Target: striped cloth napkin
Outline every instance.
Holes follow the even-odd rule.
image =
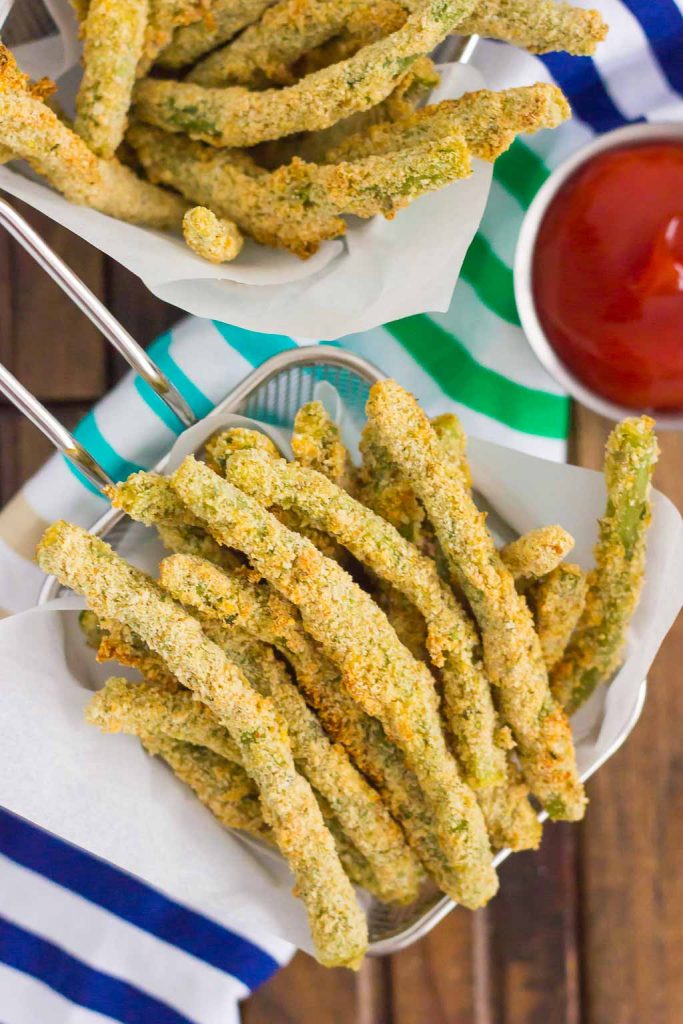
[[[584,6],[600,6],[611,32],[594,59],[555,54],[535,57],[489,41],[480,43],[474,60],[493,89],[545,80],[559,83],[571,101],[575,119],[560,129],[519,141],[497,163],[485,216],[468,254],[448,312],[417,316],[335,342],[369,358],[388,374],[407,384],[430,412],[456,410],[470,433],[558,461],[565,457],[569,406],[566,398],[535,361],[521,331],[513,297],[512,266],[514,247],[524,212],[546,177],[567,155],[599,133],[642,120],[681,120],[683,116],[683,0],[592,0]],[[0,1002],[3,1024],[95,1024],[106,1020],[155,1024],[224,1024],[238,1017],[237,1002],[287,960],[292,949],[266,935],[257,944],[87,854],[0,810]],[[0,605],[6,616],[34,605],[42,576],[30,561],[36,540],[47,522],[62,516],[87,525],[104,510],[104,502],[61,458],[53,457],[0,514]],[[187,319],[153,343],[150,352],[201,417],[254,366],[275,353],[305,342],[300,339],[255,334],[220,323]],[[154,463],[179,432],[179,424],[143,382],[128,375],[80,424],[76,435],[111,475],[118,478]]]

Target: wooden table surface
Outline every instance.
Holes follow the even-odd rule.
[[[683,622],[679,617],[650,674],[648,699],[640,722],[625,746],[589,784],[590,808],[581,826],[548,825],[540,852],[512,857],[501,867],[501,891],[488,909],[472,914],[458,908],[421,941],[393,958],[369,960],[357,975],[344,970],[326,971],[302,954],[247,1001],[244,1012],[245,1024],[679,1024],[683,1019]],[[89,324],[19,248],[5,236],[0,237],[0,359],[70,427],[123,372],[121,363]],[[177,320],[179,311],[154,299],[136,279],[77,238],[30,211],[25,211],[35,226],[143,344]],[[48,455],[47,442],[0,399],[0,502],[5,502]],[[571,459],[598,468],[608,423],[583,410],[575,411]],[[655,477],[658,486],[683,508],[683,445],[680,433],[661,437],[662,457]]]

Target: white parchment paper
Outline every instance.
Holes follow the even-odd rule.
[[[492,175],[491,165],[475,159],[472,177],[420,198],[390,222],[378,217],[366,222],[351,217],[345,239],[324,242],[315,256],[305,261],[285,251],[270,249],[248,240],[236,262],[215,267],[195,255],[179,237],[123,223],[95,211],[70,204],[44,184],[27,176],[22,164],[0,167],[0,188],[21,199],[85,239],[140,277],[154,294],[188,312],[256,331],[320,340],[331,340],[419,312],[447,310],[464,256],[483,215]],[[79,78],[74,69],[79,55],[76,23],[67,0],[49,0],[48,5],[61,33],[16,49],[22,68],[35,77],[48,75],[59,79],[60,98],[67,108]],[[447,64],[433,102],[484,86],[482,75],[472,67]]]
[[[269,852],[261,853],[225,831],[157,759],[148,758],[133,737],[103,735],[83,721],[83,709],[90,695],[117,667],[95,664],[93,653],[85,647],[77,626],[78,599],[69,597],[0,622],[0,744],[3,754],[0,776],[0,804],[58,835],[110,861],[196,909],[263,942],[264,934],[285,939],[310,952],[310,938],[301,905],[290,895],[292,879],[285,865]],[[640,711],[646,674],[683,601],[683,526],[680,515],[668,499],[656,492],[649,544],[647,582],[632,626],[627,659],[608,689],[599,690],[573,721],[580,771],[591,774],[621,743]],[[518,534],[542,524],[562,523],[578,541],[573,557],[588,569],[598,520],[606,498],[601,474],[551,462],[473,439],[469,446],[476,488]],[[220,427],[254,422],[241,417],[217,414],[183,434],[167,464],[172,468]],[[149,571],[163,553],[152,531],[136,525],[127,534],[121,553]],[[287,437],[273,428],[262,427],[287,455]],[[325,384],[328,408],[335,408],[335,392]],[[345,438],[354,442],[354,425],[345,423]]]

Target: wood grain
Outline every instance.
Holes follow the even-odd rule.
[[[478,934],[484,926],[484,914],[475,915],[457,908],[423,940],[395,955],[390,959],[392,1024],[413,1024],[417,1021],[428,1021],[432,1024],[459,1024],[463,1021],[474,1021],[478,1024],[487,1024],[488,1003],[483,978],[478,978],[478,970],[481,966],[477,939],[482,940]]]
[[[105,354],[99,333],[17,243],[12,242],[9,275],[10,286],[11,334],[4,344],[3,359],[25,386],[43,400],[92,400],[102,394],[107,384]],[[103,258],[100,253],[63,228],[17,201],[16,207],[84,282],[101,298],[103,292]]]
[[[580,1005],[577,968],[579,939],[576,906],[577,889],[576,828],[565,824],[546,824],[540,850],[514,855],[500,869],[500,892],[486,912],[490,921],[491,1020],[496,1024],[550,1024],[580,1024]]]
[[[243,1024],[327,1024],[391,1024],[387,1013],[385,965],[379,960],[367,960],[357,974],[344,969],[326,970],[305,954],[299,953],[287,967],[262,986],[244,1005]]]
[[[145,346],[155,338],[167,330],[180,319],[181,313],[178,309],[153,297],[139,278],[122,266],[109,259],[105,267],[105,289],[107,306],[138,343]],[[106,354],[109,380],[114,384],[129,368],[123,359],[108,345]]]

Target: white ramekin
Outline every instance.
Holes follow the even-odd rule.
[[[615,403],[591,390],[567,368],[549,342],[538,317],[533,296],[532,279],[533,259],[538,231],[550,204],[563,184],[580,167],[600,152],[634,143],[683,139],[683,123],[646,123],[621,128],[604,134],[572,156],[554,171],[537,193],[525,216],[515,252],[514,271],[515,298],[522,326],[529,343],[540,362],[551,375],[573,398],[594,411],[608,418],[615,420],[634,415],[637,410]],[[657,426],[663,429],[683,429],[683,410],[679,412],[656,412]]]

